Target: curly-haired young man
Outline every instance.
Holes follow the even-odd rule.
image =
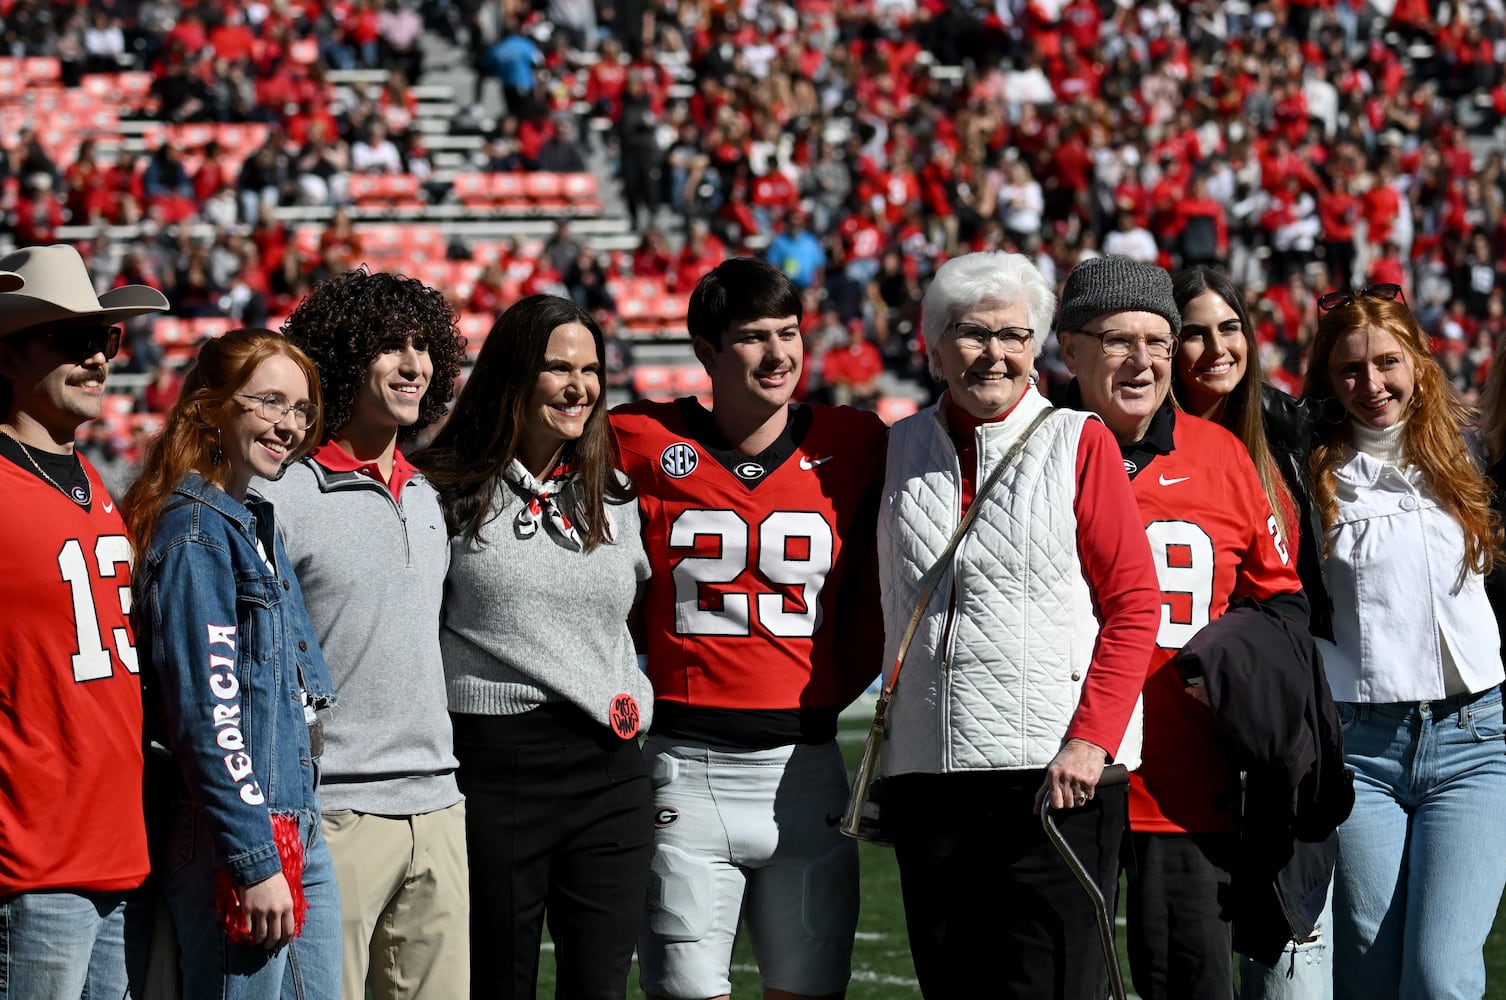
[[[358,269],[318,284],[292,313],[283,330],[319,367],[327,440],[275,482],[258,482],[255,487],[273,502],[339,697],[341,711],[326,724],[321,795],[326,836],[339,880],[344,932],[342,997],[418,1000],[469,996],[468,883],[463,804],[458,788],[438,636],[440,605],[449,557],[448,535],[435,491],[398,448],[444,414],[464,357],[464,341],[442,293],[414,279]]]

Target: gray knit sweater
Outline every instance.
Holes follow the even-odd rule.
[[[483,530],[480,544],[461,536],[452,540],[441,638],[451,711],[470,714],[515,715],[551,703],[570,702],[608,728],[620,694],[628,694],[637,702],[640,732],[650,727],[653,699],[651,684],[639,668],[627,621],[639,589],[651,571],[640,537],[640,517],[637,502],[607,506],[612,539],[588,553],[567,546],[547,527],[521,539],[513,518],[525,498],[511,483],[498,482],[502,505]]]
[[[384,485],[360,473],[331,472],[305,457],[275,482],[256,480],[252,487],[272,502],[338,695],[338,708],[326,719],[320,795],[322,808],[401,816],[432,812],[460,802],[439,645],[439,618],[449,551],[444,519],[433,487],[419,474],[406,484],[396,502]]]

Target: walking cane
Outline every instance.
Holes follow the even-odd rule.
[[[1111,991],[1114,1000],[1127,1000],[1115,943],[1115,929],[1102,891],[1058,830],[1048,798],[1042,801],[1041,820],[1046,835],[1091,899],[1094,907],[1103,958],[1108,972]],[[1113,764],[1105,767],[1097,784],[1099,788],[1127,783],[1129,779],[1128,769],[1123,764]]]

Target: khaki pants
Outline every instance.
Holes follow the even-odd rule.
[[[408,817],[389,817],[344,810],[324,813],[323,825],[339,883],[343,936],[342,1000],[365,1000],[368,985],[374,1000],[452,1000],[469,996],[469,879],[465,841],[464,802],[440,811]]]

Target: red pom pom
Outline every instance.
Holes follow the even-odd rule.
[[[304,865],[304,851],[296,817],[284,814],[271,815],[274,841],[277,848],[284,876],[289,886],[293,900],[294,938],[301,934],[308,908],[302,880]],[[216,908],[221,917],[222,928],[228,939],[235,943],[249,946],[254,943],[251,939],[241,891],[226,870],[218,869],[216,873]]]

